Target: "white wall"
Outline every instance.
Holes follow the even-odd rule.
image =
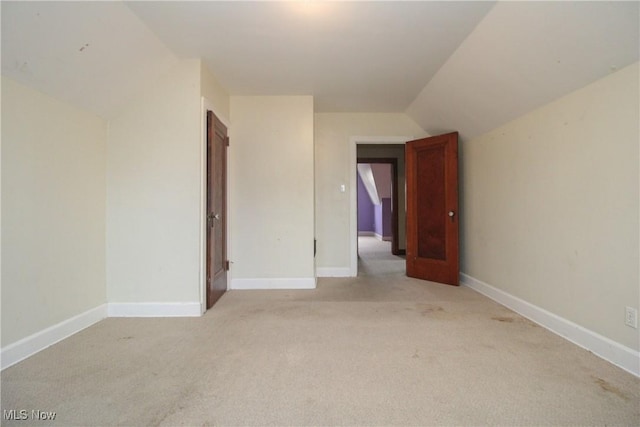
[[[201,201],[201,64],[199,60],[182,60],[173,68],[156,79],[151,89],[125,108],[110,122],[107,155],[107,293],[110,303],[162,302],[167,303],[200,303]]]
[[[106,303],[105,280],[105,148],[107,129],[106,122],[96,116],[77,109],[2,76],[2,347],[15,342]]]
[[[225,88],[222,87],[214,75],[202,61],[201,63],[201,94],[208,102],[209,108],[211,108],[218,117],[221,120],[225,123],[229,123],[230,111],[230,102],[229,95]]]
[[[315,287],[313,249],[314,227],[314,195],[313,98],[308,96],[257,97],[241,96],[231,96],[231,120],[229,158],[229,213],[231,246],[230,251],[232,282],[233,288],[268,287]]]
[[[403,113],[316,113],[315,118],[316,218],[317,254],[316,265],[319,271],[350,271],[350,191],[349,186],[351,181],[350,170],[350,138],[356,136],[376,137],[381,136],[408,136],[421,137],[426,133],[411,119]],[[340,192],[341,184],[347,185],[346,192]]]
[[[639,347],[639,331],[624,325],[624,306],[640,306],[639,282],[639,75],[636,63],[477,138],[463,142],[461,153],[462,204],[461,209],[462,269],[466,274],[637,351]]]

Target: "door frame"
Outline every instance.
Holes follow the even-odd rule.
[[[399,248],[399,230],[398,225],[399,221],[398,214],[399,201],[398,188],[398,162],[396,158],[383,158],[357,157],[357,164],[386,164],[391,166],[391,176],[392,198],[391,196],[392,210],[391,226],[392,228],[392,247],[391,252],[395,255],[402,255],[402,254]]]
[[[207,235],[207,127],[207,110],[212,111],[225,126],[230,130],[230,122],[228,118],[217,111],[213,103],[204,97],[201,97],[201,116],[200,157],[200,204],[199,233],[200,237],[199,246],[199,288],[200,310],[201,315],[205,313],[207,309],[206,293],[207,289],[206,277]],[[230,244],[229,233],[231,220],[227,214],[226,229],[227,251],[227,256],[229,259],[230,249]],[[227,208],[230,202],[229,185],[229,151],[227,151],[227,180],[226,184]],[[231,280],[231,270],[227,271],[227,285]]]
[[[413,135],[408,136],[351,136],[349,146],[349,186],[350,190],[349,227],[349,249],[350,259],[348,276],[352,277],[356,277],[358,273],[358,252],[357,247],[358,243],[357,214],[357,145],[374,145],[394,144],[403,145],[408,141],[416,139]]]

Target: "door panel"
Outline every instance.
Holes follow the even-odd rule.
[[[459,283],[458,207],[458,175],[457,132],[408,142],[406,148],[407,204],[407,276],[454,285]]]
[[[227,130],[225,126],[212,112],[208,110],[207,115],[207,259],[207,308],[211,308],[227,289],[226,234],[226,186]]]

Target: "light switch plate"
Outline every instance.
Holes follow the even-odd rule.
[[[638,327],[638,310],[632,307],[625,307],[625,323],[626,325],[637,329]]]

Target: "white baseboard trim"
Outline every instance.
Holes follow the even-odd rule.
[[[317,280],[314,276],[310,278],[261,278],[239,279],[232,279],[230,289],[235,290],[246,290],[269,289],[316,289]]]
[[[573,343],[591,352],[609,362],[631,373],[636,376],[640,377],[640,352],[634,350],[539,307],[490,285],[464,273],[460,273],[460,280],[462,284],[486,296]]]
[[[107,303],[99,306],[54,325],[11,344],[1,349],[0,354],[0,362],[1,370],[9,367],[82,330],[106,318],[107,316]]]
[[[358,236],[364,237],[365,236],[370,237],[374,237],[379,240],[382,241],[390,241],[392,240],[392,236],[384,236],[375,232],[376,231],[358,231]]]
[[[202,315],[202,308],[200,302],[185,302],[171,303],[160,302],[156,303],[108,303],[108,317],[198,317]]]
[[[351,273],[351,269],[348,267],[316,267],[316,275],[319,277],[352,277]]]

